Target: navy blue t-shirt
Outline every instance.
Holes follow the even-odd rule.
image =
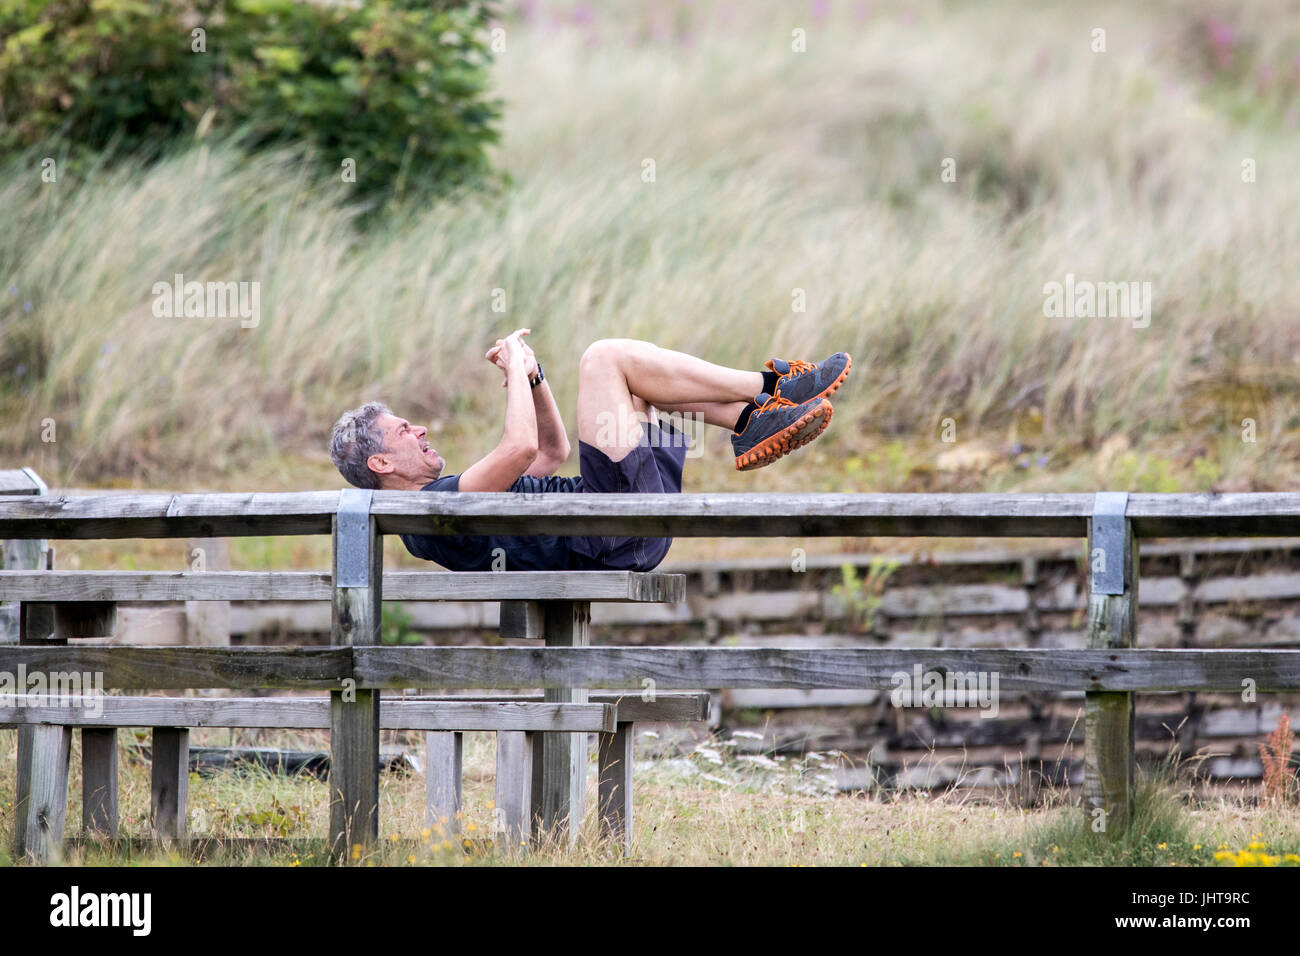
[[[581,555],[574,555],[571,537],[544,535],[517,536],[505,535],[434,535],[404,534],[400,538],[413,556],[435,562],[453,571],[492,571],[494,556],[499,556],[497,570],[558,570],[581,569],[586,563]],[[564,493],[581,491],[583,480],[580,476],[567,477],[553,476],[539,477],[523,475],[512,484],[509,491],[520,493]],[[460,474],[439,477],[423,487],[424,491],[459,491],[458,483]]]

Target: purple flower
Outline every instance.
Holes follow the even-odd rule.
[[[816,20],[824,20],[829,16],[830,8],[830,4],[829,0],[811,0],[811,15]]]
[[[580,25],[588,25],[592,23],[594,19],[594,12],[591,6],[585,3],[581,3],[574,8],[572,15],[573,23]]]
[[[1223,69],[1231,64],[1233,56],[1233,50],[1236,44],[1236,34],[1234,28],[1227,21],[1216,18],[1210,18],[1206,24],[1206,33],[1209,44],[1214,54],[1216,68]]]
[[[1040,468],[1046,468],[1049,458],[1049,456],[1045,454],[1038,455],[1037,463]]]
[[[33,309],[33,305],[31,301],[24,301],[23,306],[23,311],[26,313],[30,313]]]
[[[12,297],[17,295],[19,291],[19,287],[16,285],[11,285],[8,290],[8,294]]]
[[[1235,45],[1235,32],[1230,23],[1217,18],[1210,18],[1206,23],[1207,34],[1211,44],[1216,48],[1230,48]]]
[[[15,370],[16,374],[21,377],[25,374],[26,368],[26,364],[19,364]]]

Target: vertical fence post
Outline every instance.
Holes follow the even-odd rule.
[[[177,727],[153,727],[152,733],[151,786],[151,829],[155,840],[185,845],[188,841],[188,799],[189,729]]]
[[[536,735],[538,755],[534,756],[533,814],[537,820],[537,839],[556,839],[567,830],[568,846],[575,846],[580,836],[586,804],[587,733],[544,733]],[[589,645],[590,602],[584,601],[543,600],[544,635],[546,647],[584,647]],[[584,688],[550,688],[544,690],[544,701],[588,703],[588,690]]]
[[[463,754],[463,733],[454,731],[431,731],[425,733],[426,747],[426,826],[435,833],[440,826],[444,836],[459,834],[462,802]]]
[[[621,845],[624,856],[630,856],[633,825],[633,805],[632,792],[634,723],[618,721],[615,733],[599,735],[598,760],[599,775],[598,792],[598,804],[601,835]]]
[[[330,854],[349,861],[378,841],[378,803],[380,696],[378,690],[361,690],[353,684],[330,692]],[[382,586],[382,540],[375,519],[370,516],[371,491],[346,488],[341,493],[339,509],[333,520],[334,576],[331,640],[332,645],[369,645],[381,643]]]
[[[1088,647],[1095,649],[1135,647],[1138,603],[1138,542],[1126,513],[1128,493],[1098,493],[1089,525],[1088,552],[1090,586],[1088,600]],[[1127,692],[1086,692],[1085,697],[1085,770],[1084,795],[1089,827],[1114,839],[1124,832],[1130,820],[1134,790],[1134,694]]]
[[[495,796],[495,809],[498,822],[493,831],[501,842],[501,849],[508,854],[527,853],[534,805],[533,764],[537,738],[564,736],[559,734],[501,731],[496,734],[497,758]]]
[[[49,644],[53,637],[53,605],[40,603],[0,603],[0,644]],[[31,763],[35,729],[30,724],[17,728],[16,760],[15,825],[12,845],[15,857],[20,859],[27,852],[28,832],[25,816],[31,794]],[[0,568],[15,570],[33,570],[46,569],[52,564],[47,541],[40,539],[0,540]],[[45,495],[49,490],[41,478],[30,468],[23,469],[30,482],[30,490],[9,492],[15,494]]]
[[[83,781],[82,786],[82,824],[84,835],[115,840],[118,835],[118,727],[98,728],[86,727],[81,729]]]
[[[15,858],[21,859],[28,854],[40,862],[56,862],[62,855],[71,731],[69,727],[24,725],[17,730],[15,822],[13,845]],[[55,605],[47,602],[21,602],[19,609],[19,644],[43,646],[67,644],[66,639],[55,637]]]

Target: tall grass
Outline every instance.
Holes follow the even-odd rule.
[[[1133,822],[1121,840],[1093,833],[1076,797],[1064,792],[1050,793],[1045,808],[1022,810],[1010,793],[978,795],[968,789],[929,793],[912,790],[837,795],[819,779],[833,758],[809,753],[801,759],[739,758],[720,740],[710,738],[685,757],[637,761],[634,838],[630,854],[597,831],[595,774],[590,776],[583,842],[576,849],[546,844],[528,858],[531,863],[567,865],[954,865],[1005,866],[1104,865],[1218,865],[1253,844],[1266,846],[1281,866],[1300,863],[1300,835],[1292,810],[1275,804],[1255,806],[1249,793],[1211,801],[1192,798],[1187,783],[1166,772],[1144,775],[1138,790]],[[199,862],[229,865],[317,866],[327,864],[328,788],[322,780],[250,769],[189,778],[189,827]],[[492,734],[466,736],[463,811],[460,829],[425,822],[425,787],[422,773],[381,775],[379,845],[362,853],[360,861],[386,865],[493,865],[520,861],[500,843],[493,804],[495,747]],[[192,857],[149,843],[150,775],[148,758],[137,749],[148,739],[124,733],[119,786],[121,844],[70,846],[64,862],[90,865],[183,864]],[[196,729],[196,743],[223,746],[232,743],[325,750],[324,734],[277,731],[238,732]],[[80,835],[80,739],[74,734],[66,834]],[[13,795],[15,767],[13,730],[0,730],[0,792]],[[11,800],[0,800],[0,867],[13,862],[7,855],[16,821]],[[421,735],[385,732],[384,743],[419,754]],[[658,749],[642,734],[636,745],[641,757]]]
[[[901,439],[911,447],[909,468],[866,470],[862,484],[904,487],[949,447],[937,441],[942,419],[953,417],[961,440],[1009,434],[1053,456],[1053,469],[1087,460],[1113,437],[1171,456],[1175,486],[1280,487],[1300,446],[1296,253],[1300,246],[1300,178],[1293,175],[1300,81],[1286,39],[1300,22],[1295,3],[1102,5],[832,3],[825,18],[814,6],[773,3],[648,7],[544,5],[510,19],[495,76],[508,113],[497,162],[514,180],[501,196],[456,197],[357,231],[342,182],[323,181],[292,155],[244,156],[204,140],[155,164],[61,169],[58,184],[41,183],[34,156],[8,162],[0,184],[0,349],[36,335],[35,361],[9,361],[0,439],[5,459],[35,463],[54,484],[117,480],[159,485],[336,486],[323,446],[340,410],[375,396],[429,424],[453,471],[490,445],[502,411],[498,375],[480,356],[501,332],[526,325],[571,426],[581,346],[601,336],[634,336],[752,369],[774,354],[817,359],[837,348],[853,351],[859,371],[842,393],[822,457],[826,464]],[[177,273],[189,279],[261,282],[262,321],[154,318],[150,287]],[[1153,282],[1152,323],[1141,330],[1120,319],[1045,318],[1044,282],[1080,279]],[[1073,489],[1133,467],[1110,457],[1095,468],[1036,479],[1014,471],[985,485],[1049,481]],[[744,480],[746,489],[816,487],[820,477],[799,469],[768,469]],[[732,481],[720,437],[699,473],[716,487]],[[1257,420],[1258,443],[1238,439],[1244,417]],[[1090,50],[1093,28],[1107,29],[1107,52]],[[791,52],[794,28],[807,30],[807,53]],[[55,419],[58,442],[40,441],[44,419]],[[1258,181],[1242,182],[1242,159],[1254,159]],[[792,312],[793,289],[805,290],[807,312]],[[956,183],[940,178],[946,157],[956,160]],[[504,290],[507,312],[492,311],[493,289]],[[642,181],[643,161],[654,160],[655,182]],[[831,473],[831,487],[859,480]]]

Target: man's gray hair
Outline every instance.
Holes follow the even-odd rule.
[[[382,430],[376,424],[377,416],[392,413],[385,404],[372,401],[343,414],[335,424],[330,443],[330,456],[335,466],[346,480],[355,487],[366,489],[376,489],[380,487],[379,476],[369,468],[367,463],[369,456],[386,452]]]

